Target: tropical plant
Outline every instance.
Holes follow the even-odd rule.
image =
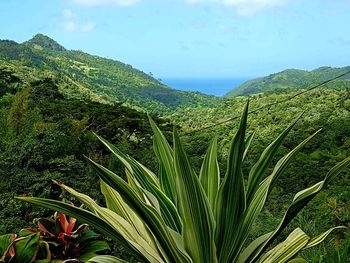
[[[74,260],[81,262],[85,262],[95,256],[97,252],[100,252],[110,250],[108,243],[102,240],[98,240],[99,235],[92,231],[87,224],[82,224],[78,225],[76,219],[72,217],[67,217],[65,214],[56,212],[51,218],[42,218],[38,219],[38,230],[32,229],[26,229],[31,232],[37,232],[39,229],[41,240],[42,242],[46,242],[48,245],[53,258],[58,262],[67,259]]]
[[[51,262],[51,254],[47,243],[40,240],[40,233],[28,231],[23,229],[19,234],[7,234],[0,236],[0,251],[1,257],[0,262],[15,262],[13,263],[31,262],[46,263]]]
[[[199,176],[196,175],[182,146],[177,132],[174,128],[173,149],[150,117],[150,123],[154,133],[154,149],[160,163],[158,176],[133,158],[124,154],[114,146],[101,137],[97,136],[101,141],[125,166],[127,182],[111,171],[90,159],[87,159],[101,179],[101,190],[105,197],[107,208],[100,206],[88,196],[78,192],[63,184],[59,185],[80,200],[88,209],[79,208],[60,201],[31,197],[21,197],[19,199],[71,215],[83,222],[92,225],[98,230],[129,248],[141,262],[224,262],[306,262],[297,256],[299,251],[320,244],[333,229],[345,228],[340,226],[331,229],[312,239],[299,228],[295,229],[285,240],[271,248],[272,245],[302,208],[306,206],[331,180],[350,164],[350,156],[331,169],[323,180],[297,193],[275,230],[259,237],[247,245],[247,238],[275,183],[296,155],[319,131],[315,132],[278,161],[270,175],[266,176],[267,170],[284,139],[293,127],[299,118],[292,122],[263,152],[260,158],[251,169],[246,181],[242,171],[243,162],[253,139],[254,133],[246,138],[248,102],[242,115],[239,127],[232,141],[229,153],[226,173],[221,181],[217,158],[217,138],[213,139],[205,156]],[[116,257],[114,261],[109,257],[107,262],[121,262]]]
[[[64,214],[56,212],[52,218],[42,218],[38,219],[38,229],[27,228],[20,231],[19,234],[9,234],[0,236],[0,254],[2,255],[0,262],[13,262],[17,263],[30,262],[44,263],[49,262],[86,262],[97,255],[96,252],[110,250],[107,242],[96,239],[100,236],[88,228],[87,224],[76,225],[77,220],[71,217],[69,218]]]

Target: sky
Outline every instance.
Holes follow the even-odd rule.
[[[54,39],[68,49],[80,50],[93,54],[118,60],[131,65],[145,72],[152,72],[155,77],[162,78],[178,77],[189,78],[235,78],[263,76],[289,68],[294,68],[310,70],[322,66],[331,66],[338,67],[350,65],[350,0],[25,0],[0,0],[0,39],[9,39],[21,42],[28,40],[37,33],[42,33]]]

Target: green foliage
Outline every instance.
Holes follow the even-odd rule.
[[[51,256],[47,244],[41,242],[39,233],[34,233],[30,231],[24,230],[19,233],[18,237],[16,234],[8,234],[0,236],[0,241],[1,245],[0,250],[1,258],[1,262],[14,262],[18,263],[25,262],[50,262]]]
[[[172,149],[156,126],[151,122],[154,133],[154,147],[162,166],[161,173],[165,182],[161,183],[154,173],[131,157],[123,154],[113,145],[99,137],[102,142],[125,166],[128,183],[111,171],[88,158],[88,160],[101,180],[101,187],[106,200],[107,208],[100,206],[88,196],[62,184],[61,187],[80,200],[88,209],[80,209],[60,201],[30,197],[19,197],[22,200],[66,213],[94,226],[100,231],[119,242],[134,252],[137,257],[146,262],[292,262],[304,262],[304,260],[296,257],[300,250],[317,246],[334,230],[346,227],[339,226],[332,228],[314,238],[310,237],[298,227],[291,232],[285,240],[271,248],[271,246],[302,209],[335,177],[350,165],[350,156],[333,167],[321,181],[297,193],[288,207],[278,225],[273,231],[264,234],[248,244],[247,239],[276,181],[286,169],[296,155],[318,132],[311,135],[287,153],[277,162],[269,175],[265,176],[269,165],[281,144],[296,122],[296,120],[268,146],[250,172],[248,182],[245,182],[242,171],[244,158],[250,144],[246,137],[248,103],[244,110],[239,127],[231,143],[225,176],[221,182],[211,187],[218,187],[209,192],[206,180],[198,178],[192,167],[175,130],[174,131]],[[218,177],[215,145],[215,141],[210,146],[202,166],[202,178]],[[215,202],[211,203],[208,193],[215,194]],[[165,168],[174,166],[174,170]]]
[[[203,169],[224,171],[229,153],[230,139],[238,129],[237,123],[216,126],[211,129],[202,128],[238,115],[244,106],[245,97],[227,97],[223,99],[196,93],[190,93],[172,90],[155,80],[152,76],[134,69],[129,65],[77,51],[69,51],[48,37],[39,34],[22,44],[7,40],[0,41],[0,233],[15,232],[31,223],[33,218],[49,214],[44,210],[35,210],[26,204],[12,200],[15,195],[31,195],[57,199],[66,195],[49,182],[53,179],[64,181],[103,203],[103,199],[95,183],[97,177],[95,171],[87,166],[82,157],[83,154],[98,161],[117,174],[124,173],[116,161],[96,141],[93,132],[97,132],[118,146],[120,152],[127,152],[150,167],[156,167],[155,158],[150,154],[151,138],[151,129],[147,122],[146,115],[121,105],[127,105],[139,110],[147,110],[166,117],[182,127],[180,135],[193,164],[193,170],[197,173],[213,208],[217,177],[207,177]],[[277,181],[261,214],[254,224],[248,242],[273,229],[283,217],[280,207],[286,207],[297,190],[322,179],[321,175],[350,154],[350,126],[345,124],[350,122],[350,92],[348,76],[292,100],[263,109],[253,114],[247,129],[248,134],[255,134],[253,140],[254,147],[245,156],[245,162],[242,168],[245,182],[249,177],[249,171],[267,144],[290,122],[303,110],[305,114],[288,136],[273,159],[274,163],[292,149],[297,142],[311,134],[310,126],[316,129],[323,128],[312,144],[306,145],[295,158],[290,167]],[[250,81],[234,92],[241,90],[244,94],[259,93],[251,97],[251,108],[255,109],[272,102],[283,100],[296,94],[296,89],[308,87],[346,71],[348,67],[339,69],[324,67],[310,72],[289,70],[260,79]],[[314,232],[311,227],[306,227],[307,232],[313,235],[335,225],[350,225],[350,173],[338,178],[306,207],[307,219],[297,218],[287,230],[291,233],[300,220],[307,226],[314,225],[319,226]],[[172,202],[176,204],[177,196],[166,179],[166,174],[174,170],[171,149],[161,153],[156,152],[157,158],[163,158],[158,173],[160,186]],[[313,262],[315,257],[334,256],[334,241],[329,241],[311,257],[312,253],[302,255]],[[216,158],[215,147],[206,155],[209,140],[216,134],[220,134],[217,145],[221,150],[217,151],[218,165],[209,160]],[[168,203],[162,203],[160,208],[170,216],[173,210]],[[346,235],[339,237],[344,251],[350,238]],[[170,128],[164,121],[156,120],[164,131]],[[168,216],[167,223],[178,226]],[[186,133],[194,129],[201,132]],[[265,172],[272,173],[271,167]],[[162,194],[157,192],[157,199]],[[282,233],[282,238],[288,237]]]
[[[272,74],[268,76],[247,81],[238,87],[226,94],[225,96],[236,96],[263,93],[274,93],[289,92],[298,89],[308,88],[344,73],[350,70],[350,67],[337,68],[327,67],[321,67],[311,71],[308,71],[292,69],[288,69],[281,72]],[[345,86],[350,87],[350,76],[348,75],[338,80],[326,85],[332,89],[337,88],[342,88]]]
[[[94,102],[86,102],[74,99],[66,99],[60,92],[55,82],[51,79],[44,79],[30,84],[25,88],[14,94],[6,94],[0,100],[0,193],[0,233],[17,232],[22,228],[31,224],[33,218],[48,215],[46,211],[33,209],[22,203],[12,200],[15,195],[35,195],[50,198],[59,198],[62,192],[51,183],[52,179],[65,181],[88,193],[99,200],[103,199],[95,183],[96,175],[84,162],[83,154],[95,158],[120,174],[125,172],[116,166],[115,162],[110,156],[98,143],[92,132],[98,132],[102,135],[111,138],[112,142],[120,144],[123,150],[127,151],[151,164],[156,165],[156,159],[150,154],[152,150],[151,129],[148,123],[147,115],[120,105],[106,105]],[[168,124],[164,121],[156,120],[165,129],[169,130]]]
[[[6,40],[0,41],[0,67],[19,76],[21,81],[28,83],[33,80],[48,77],[56,79],[62,93],[69,97],[100,102],[108,104],[119,102],[134,108],[140,109],[159,114],[166,112],[173,112],[175,109],[183,107],[195,107],[212,106],[221,99],[215,97],[198,93],[194,93],[174,90],[168,87],[151,76],[128,65],[121,62],[95,56],[79,51],[69,51],[50,38],[41,34],[37,34],[32,39],[21,44],[11,41]]]
[[[245,178],[248,179],[249,169],[259,158],[260,154],[269,142],[281,132],[286,125],[302,112],[305,112],[302,118],[291,132],[291,136],[287,137],[282,144],[279,151],[274,158],[274,163],[291,149],[300,140],[312,132],[310,128],[323,130],[314,139],[312,144],[306,145],[291,164],[282,177],[277,181],[260,218],[254,225],[250,241],[267,231],[272,231],[284,214],[279,207],[286,207],[297,190],[305,187],[310,183],[314,183],[321,179],[321,175],[325,173],[335,164],[350,155],[350,126],[345,124],[350,123],[350,99],[347,89],[336,90],[327,88],[322,88],[297,97],[289,101],[266,108],[249,115],[248,135],[255,131],[253,142],[254,146],[247,155],[243,171]],[[215,126],[210,129],[202,129],[208,126],[238,116],[238,112],[244,107],[244,97],[234,97],[226,98],[224,103],[218,104],[216,108],[190,109],[180,109],[169,117],[174,120],[183,128],[182,139],[194,165],[198,172],[210,138],[216,134],[220,134],[218,146],[222,150],[218,152],[219,166],[222,171],[225,167],[225,160],[228,154],[230,140],[229,139],[238,128],[235,121]],[[333,183],[315,198],[314,202],[305,208],[308,215],[308,222],[318,226],[317,230],[323,231],[335,225],[349,225],[350,189],[349,170],[342,176],[334,179]],[[272,102],[283,100],[297,92],[291,92],[287,94],[274,94],[254,96],[250,97],[251,111]],[[330,256],[334,248],[334,242],[324,246]],[[336,200],[336,210],[329,205]],[[345,243],[349,237],[344,235]],[[318,232],[309,232],[314,235]],[[269,167],[268,172],[272,172]],[[341,222],[338,218],[343,218]],[[198,132],[190,132],[194,130]]]

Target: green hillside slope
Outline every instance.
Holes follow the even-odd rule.
[[[327,80],[335,77],[345,72],[350,70],[350,66],[348,67],[339,68],[325,67],[321,67],[317,69],[311,71],[307,71],[295,69],[288,69],[278,73],[272,74],[266,77],[259,78],[248,81],[244,83],[235,89],[226,94],[225,96],[233,96],[254,94],[261,93],[275,93],[286,92],[291,91],[297,89],[303,89],[320,83]],[[347,86],[350,86],[350,73],[340,79],[335,81],[328,85],[329,87],[336,88]]]
[[[101,161],[120,174],[124,174],[124,170],[120,168],[92,133],[94,132],[110,140],[129,153],[153,166],[158,166],[152,151],[152,132],[146,114],[117,104],[111,105],[65,98],[58,90],[56,83],[49,78],[27,84],[9,72],[0,71],[0,196],[0,233],[13,232],[31,223],[34,218],[46,215],[43,210],[35,209],[13,198],[19,195],[35,195],[43,197],[58,198],[61,193],[53,183],[52,179],[62,181],[92,195],[97,199],[101,199],[97,177],[89,168],[84,156],[89,156]],[[172,128],[166,121],[154,118],[164,131]]]
[[[10,69],[20,75],[28,77],[30,81],[34,79],[40,79],[49,76],[58,80],[60,89],[64,93],[69,97],[84,98],[94,101],[106,103],[122,102],[129,106],[156,113],[170,112],[181,107],[193,107],[214,105],[219,99],[215,97],[202,94],[174,90],[168,87],[149,75],[126,64],[113,60],[91,55],[80,51],[67,50],[55,41],[44,35],[38,34],[28,41],[21,44],[8,40],[0,40],[0,68],[7,70]]]
[[[322,128],[322,131],[316,138],[309,142],[288,167],[285,172],[276,182],[276,187],[272,192],[261,216],[261,223],[255,225],[251,240],[273,229],[283,216],[280,207],[290,203],[294,194],[301,188],[310,186],[324,175],[330,167],[350,154],[350,89],[340,89],[318,88],[288,100],[287,99],[296,95],[299,91],[277,94],[262,94],[250,97],[250,111],[261,109],[248,116],[248,134],[255,132],[251,150],[248,154],[243,171],[244,177],[248,178],[249,169],[258,159],[264,148],[294,119],[304,111],[304,114],[283,144],[273,162],[275,165],[277,160],[292,149],[302,140],[317,130]],[[185,142],[192,162],[196,164],[198,173],[200,169],[200,165],[211,139],[215,135],[219,135],[219,165],[222,172],[227,166],[226,160],[231,138],[236,133],[239,123],[240,114],[246,102],[246,98],[241,96],[226,98],[224,102],[211,109],[185,109],[179,110],[171,116],[183,129],[182,138]],[[295,220],[294,227],[303,222],[308,233],[319,233],[328,225],[345,225],[350,226],[350,173],[349,169],[330,183],[330,187],[321,194]],[[310,252],[306,252],[301,256],[311,262],[348,262],[343,259],[348,258],[350,235],[345,235],[346,239],[341,241],[344,247],[339,249],[338,256],[334,251],[334,239],[329,241],[322,248],[316,248]],[[286,101],[267,107],[262,107],[279,101]],[[270,175],[273,169],[269,169],[265,176]],[[234,117],[234,121],[225,121]],[[320,258],[328,259],[326,261],[320,260]],[[219,123],[224,124],[212,126]]]

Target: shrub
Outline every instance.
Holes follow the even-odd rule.
[[[48,208],[57,210],[75,217],[82,221],[92,225],[101,232],[119,242],[132,251],[140,261],[151,262],[192,262],[196,263],[213,262],[306,262],[297,255],[300,250],[312,247],[323,241],[332,230],[343,227],[335,227],[313,239],[298,227],[283,241],[275,246],[270,247],[301,209],[305,206],[328,184],[330,180],[350,164],[350,156],[332,168],[323,180],[297,193],[276,229],[259,237],[249,244],[246,244],[247,238],[275,183],[295,156],[318,132],[307,138],[277,162],[271,174],[266,176],[267,169],[282,142],[299,118],[288,127],[265,149],[245,180],[242,171],[243,162],[251,144],[254,134],[246,137],[248,107],[247,103],[237,132],[232,141],[228,158],[226,174],[221,181],[217,158],[217,140],[214,138],[204,159],[199,177],[194,171],[181,144],[178,134],[174,128],[173,149],[168,143],[162,133],[150,118],[150,122],[154,133],[154,150],[160,162],[160,167],[158,176],[133,158],[124,154],[113,145],[102,138],[97,136],[124,165],[128,182],[92,160],[87,159],[101,179],[101,188],[106,200],[107,208],[100,206],[88,196],[63,184],[59,185],[80,200],[88,209],[78,208],[60,201],[29,197],[21,197],[20,199]],[[114,262],[119,262],[116,257]]]

